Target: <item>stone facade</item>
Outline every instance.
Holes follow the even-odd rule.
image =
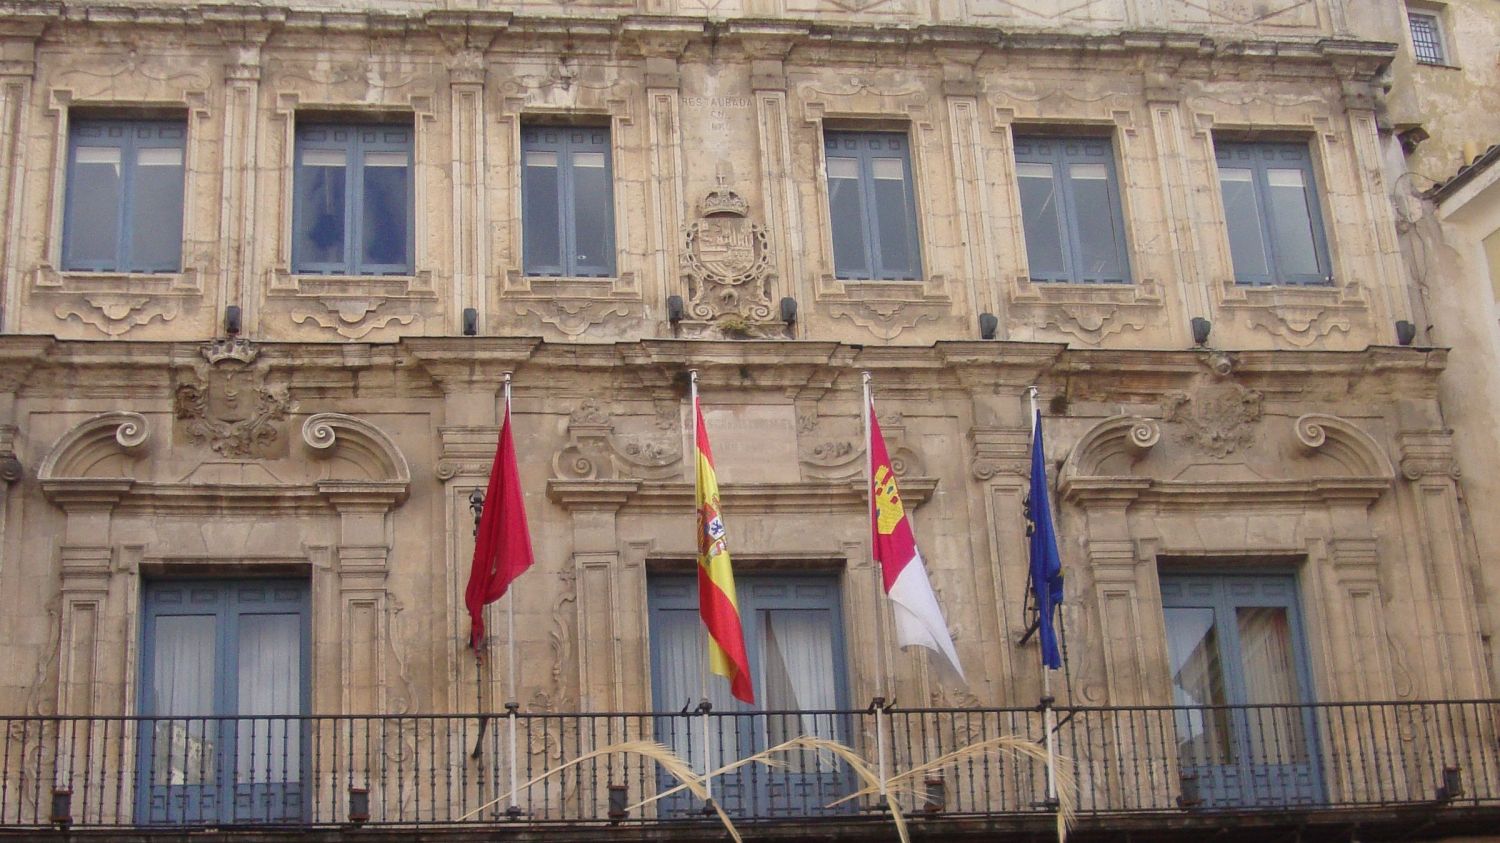
[[[411,4],[83,5],[13,2],[0,29],[0,191],[3,315],[0,447],[22,466],[6,487],[0,532],[0,711],[105,715],[137,711],[142,581],[217,573],[293,575],[311,580],[314,713],[471,711],[477,686],[461,598],[472,548],[468,494],[486,485],[504,372],[514,373],[516,438],[539,565],[517,584],[523,707],[548,711],[676,709],[651,697],[647,576],[692,562],[695,541],[685,403],[687,370],[699,370],[738,572],[814,568],[839,575],[848,641],[886,641],[888,620],[866,549],[859,373],[870,370],[922,548],[971,682],[962,688],[894,648],[848,647],[852,701],[876,694],[877,658],[907,705],[1032,705],[1040,694],[1035,645],[1021,646],[1029,385],[1040,387],[1067,582],[1068,700],[1087,705],[1169,704],[1172,699],[1158,576],[1165,569],[1295,572],[1316,700],[1490,697],[1489,618],[1476,592],[1478,554],[1438,393],[1447,353],[1395,345],[1395,322],[1415,318],[1377,131],[1381,74],[1395,51],[1391,17],[1352,0],[1211,3],[1094,0],[1044,15],[1029,4],[820,0],[612,3],[492,9]],[[63,271],[60,256],[70,120],[131,113],[172,114],[188,123],[182,271],[152,274]],[[414,255],[408,275],[298,275],[290,258],[296,121],[374,116],[413,126]],[[1012,138],[1037,127],[1113,138],[1133,283],[1034,284],[1027,269]],[[1236,285],[1214,161],[1215,138],[1304,140],[1311,149],[1332,266],[1328,285]],[[522,264],[520,124],[541,118],[608,125],[613,159],[615,275],[600,278],[528,276]],[[836,279],[822,133],[852,126],[894,129],[909,137],[923,270],[917,281]],[[718,224],[746,234],[750,258],[732,273],[704,262],[698,238]],[[1207,344],[1194,346],[1192,317],[1212,322]],[[227,307],[240,307],[241,332],[225,336]],[[980,340],[981,313],[997,317],[996,338]],[[476,311],[478,336],[462,336],[465,308]]]

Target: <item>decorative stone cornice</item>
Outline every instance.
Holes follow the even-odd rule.
[[[971,456],[970,470],[974,478],[980,480],[990,480],[1000,475],[1009,474],[1024,478],[1029,473],[1031,436],[1028,428],[992,428],[975,426],[969,433]]]
[[[725,484],[719,488],[725,512],[761,513],[827,511],[864,511],[868,507],[865,481],[860,478],[852,480],[811,480],[795,483],[763,483]],[[548,498],[567,510],[627,509],[635,511],[689,514],[693,512],[695,491],[693,483],[631,480],[548,480]],[[938,483],[934,478],[903,478],[900,482],[902,498],[914,509],[930,499]]]

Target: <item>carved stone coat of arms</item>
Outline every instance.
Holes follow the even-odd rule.
[[[278,443],[280,423],[285,419],[291,404],[286,386],[268,384],[265,369],[252,365],[257,353],[254,346],[243,340],[214,342],[202,350],[207,365],[197,367],[192,376],[179,384],[174,394],[174,413],[183,434],[193,443],[205,445],[221,456],[240,459],[266,456]]]
[[[682,273],[689,292],[686,310],[688,319],[708,323],[740,324],[747,327],[772,320],[772,306],[770,290],[772,275],[769,242],[765,229],[748,218],[748,203],[734,191],[721,186],[709,192],[700,205],[700,217],[685,228]]]

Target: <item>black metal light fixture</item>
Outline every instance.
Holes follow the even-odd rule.
[[[242,308],[238,305],[228,305],[225,309],[225,317],[224,326],[226,334],[230,336],[236,336],[242,331]]]
[[[675,324],[679,322],[683,319],[685,311],[684,301],[681,295],[672,295],[667,298],[666,304],[667,306],[667,313],[669,322]]]
[[[356,825],[361,825],[369,821],[370,817],[369,804],[369,792],[367,788],[361,787],[350,787],[348,796],[349,800],[349,812],[348,817],[350,822]]]
[[[1442,771],[1442,782],[1437,790],[1436,797],[1438,801],[1450,801],[1456,798],[1463,796],[1464,792],[1462,783],[1461,768],[1456,765],[1444,767]]]
[[[1207,318],[1201,317],[1192,317],[1191,322],[1191,327],[1193,339],[1195,344],[1200,346],[1204,345],[1207,341],[1211,331],[1211,323]]]
[[[944,777],[940,773],[924,778],[924,786],[926,793],[926,799],[921,810],[927,814],[935,814],[943,812],[946,808],[946,790]]]
[[[1395,324],[1395,330],[1397,341],[1400,346],[1410,346],[1415,338],[1416,332],[1416,328],[1414,324],[1407,320],[1398,320]]]
[[[1188,809],[1200,806],[1203,802],[1199,785],[1198,776],[1194,773],[1181,773],[1179,777],[1179,795],[1176,800],[1179,808]]]
[[[478,329],[478,316],[476,308],[469,307],[464,309],[462,315],[463,319],[462,330],[464,336],[476,336]]]
[[[796,322],[798,306],[796,299],[789,296],[781,298],[779,305],[780,309],[780,317],[782,322],[790,326]]]
[[[994,314],[986,312],[981,312],[978,318],[980,334],[981,339],[986,340],[991,340],[995,339],[998,329],[998,317]]]
[[[609,784],[608,789],[608,817],[612,824],[620,822],[628,817],[628,790],[625,784]]]
[[[66,827],[71,825],[73,821],[71,814],[71,804],[72,790],[68,788],[53,788],[52,794],[50,822],[58,827]]]

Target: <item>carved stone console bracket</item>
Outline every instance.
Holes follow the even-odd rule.
[[[593,398],[584,401],[571,413],[568,428],[569,442],[553,456],[554,477],[566,480],[585,480],[637,478],[663,480],[677,477],[681,475],[682,443],[675,418],[669,419],[653,433],[630,436],[615,433],[615,418]]]

